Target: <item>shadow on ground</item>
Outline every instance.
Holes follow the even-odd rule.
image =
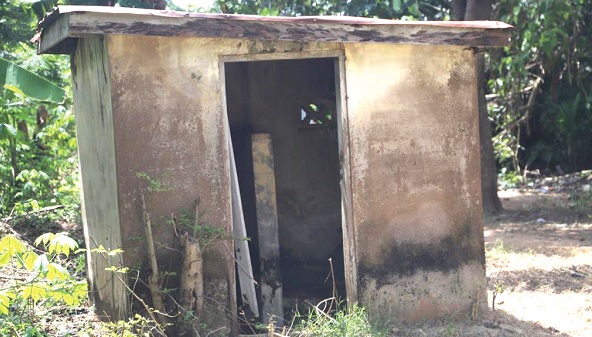
[[[592,174],[549,178],[536,182],[529,187],[499,192],[505,210],[500,214],[484,220],[487,263],[487,272],[491,306],[496,291],[496,308],[501,309],[494,313],[500,321],[523,330],[514,336],[560,335],[577,337],[592,336],[592,200],[589,186]],[[495,336],[488,331],[483,336]]]
[[[526,270],[510,271],[500,271],[490,276],[498,282],[501,282],[508,291],[544,291],[559,294],[567,291],[588,294],[592,294],[592,266],[588,265],[574,265],[569,267],[558,268],[550,270],[538,269],[534,268]],[[490,290],[494,290],[491,284]]]
[[[446,320],[403,327],[399,330],[394,332],[392,336],[413,337],[439,337],[446,336],[479,337],[483,336],[492,337],[510,337],[539,336],[543,337],[548,336],[558,336],[571,337],[571,335],[565,333],[561,333],[556,329],[552,327],[546,327],[536,323],[523,321],[508,313],[502,310],[489,310],[483,314],[481,319],[464,321],[460,320]]]

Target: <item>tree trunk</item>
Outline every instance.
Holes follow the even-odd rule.
[[[159,10],[163,10],[166,9],[166,0],[141,0],[139,1],[150,6],[151,8]]]
[[[201,249],[198,240],[194,237],[190,237],[188,233],[184,233],[178,236],[183,250],[183,259],[180,282],[179,299],[179,303],[183,310],[178,317],[179,336],[191,336],[197,331],[195,327],[199,327],[202,312],[204,303],[203,294],[203,261]]]
[[[497,193],[498,188],[497,183],[497,171],[492,141],[492,133],[489,121],[487,107],[485,97],[485,78],[484,74],[485,68],[483,54],[478,54],[476,58],[478,89],[479,111],[479,126],[481,150],[481,166],[482,198],[484,212],[487,214],[495,214],[502,210],[502,205]],[[452,6],[453,10],[453,18],[456,20],[489,20],[492,8],[492,0],[453,0]]]
[[[453,20],[457,21],[461,21],[465,20],[466,4],[467,0],[453,0],[452,5],[452,15]]]
[[[152,302],[155,311],[159,313],[158,317],[159,323],[166,327],[168,323],[168,315],[167,317],[163,299],[161,286],[160,285],[160,280],[154,242],[154,238],[152,233],[151,216],[147,209],[145,200],[145,196],[142,192],[141,197],[141,203],[144,226],[145,234],[145,240],[148,258],[151,268],[151,274],[147,282],[151,294]]]
[[[479,126],[480,138],[481,170],[482,195],[483,209],[485,214],[495,214],[500,212],[503,208],[498,195],[497,176],[497,170],[492,139],[492,132],[489,120],[486,101],[485,97],[484,58],[482,54],[477,54],[477,75],[479,88],[478,92],[479,108]]]
[[[492,9],[492,0],[463,0],[459,1],[465,3],[464,18],[465,21],[482,20],[489,20],[491,15]]]

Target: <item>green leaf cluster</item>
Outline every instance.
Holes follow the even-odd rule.
[[[22,304],[29,303],[33,309],[38,305],[54,305],[60,303],[73,307],[81,305],[86,298],[87,292],[87,286],[86,281],[80,281],[75,279],[65,266],[64,257],[68,257],[73,252],[80,253],[77,242],[64,233],[48,233],[41,236],[35,241],[36,245],[45,247],[45,251],[37,251],[30,247],[22,240],[11,234],[3,236],[0,240],[0,271],[10,275],[17,275],[9,282],[0,287],[0,321],[2,315],[8,315],[11,309],[23,309]]]
[[[190,233],[192,237],[198,240],[201,249],[205,250],[213,243],[217,241],[231,239],[245,239],[243,238],[234,238],[223,228],[215,227],[206,222],[202,221],[203,212],[197,221],[195,221],[194,217],[186,211],[180,213],[178,217],[168,220],[167,223],[172,225],[172,221],[176,223],[174,224],[180,228],[178,229],[186,230]]]
[[[39,100],[60,104],[64,102],[66,97],[66,93],[65,90],[45,79],[25,69],[10,61],[0,58],[0,83],[7,89],[20,95],[30,97]]]
[[[327,312],[320,308],[326,305],[324,302],[329,300],[334,301],[334,299],[328,299],[311,308],[307,314],[303,314],[297,313],[296,318],[297,324],[294,331],[291,335],[301,337],[325,336],[330,337],[352,336],[361,337],[384,337],[390,334],[384,323],[376,322],[371,322],[369,315],[366,309],[355,304],[349,307],[342,303],[337,309],[332,312]]]
[[[115,322],[110,322],[105,325],[109,333],[109,336],[125,337],[148,336],[154,336],[155,326],[155,322],[143,316],[137,314],[132,318],[131,318],[126,321],[122,320]]]
[[[125,251],[119,248],[118,248],[111,250],[106,249],[103,245],[100,245],[96,248],[91,250],[92,253],[98,253],[96,254],[102,255],[103,258],[116,256],[123,253]],[[104,271],[108,271],[112,272],[125,274],[129,271],[129,267],[119,267],[112,265],[107,266]]]
[[[330,0],[288,0],[273,1],[251,0],[217,0],[213,10],[225,13],[292,16],[309,15],[343,15],[392,19],[393,18],[408,20],[445,20],[450,18],[450,0],[375,0],[371,1],[365,0],[340,1]]]
[[[171,191],[173,187],[168,187],[163,184],[162,180],[163,176],[155,177],[153,177],[144,172],[137,172],[136,175],[138,178],[142,179],[148,183],[147,190],[152,193],[153,192],[162,192]]]

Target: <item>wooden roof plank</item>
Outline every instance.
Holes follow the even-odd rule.
[[[38,53],[41,54],[45,53],[69,37],[70,33],[69,15],[63,15],[58,18],[52,25],[44,29],[38,44]]]
[[[334,24],[304,23],[285,21],[276,21],[272,22],[262,21],[212,20],[183,17],[177,18],[149,16],[131,19],[126,16],[114,16],[102,13],[89,13],[85,14],[71,14],[70,25],[71,32],[76,36],[87,34],[120,34],[170,36],[228,38],[237,38],[315,42],[370,42],[393,43],[426,44],[455,44],[479,47],[498,45],[507,45],[508,33],[503,30],[486,31],[482,29],[459,28],[452,30],[438,26],[377,25],[365,26]]]
[[[509,44],[510,26],[501,22],[483,21],[451,22],[404,21],[345,17],[263,17],[259,16],[192,13],[125,8],[82,6],[61,6],[39,24],[43,31],[40,43],[40,53],[47,52],[57,44],[57,40],[88,35],[119,34],[166,36],[252,39],[312,42],[364,42],[432,45],[437,44],[482,47],[504,46]]]
[[[296,17],[274,16],[265,16],[234,14],[200,13],[194,13],[165,10],[155,10],[121,7],[97,6],[58,6],[56,10],[50,16],[54,14],[79,13],[97,13],[125,15],[155,16],[176,18],[211,19],[243,21],[284,22],[291,22],[310,23],[314,22],[321,23],[346,24],[369,25],[392,25],[415,26],[435,26],[448,27],[471,28],[494,29],[502,29],[511,28],[513,27],[503,22],[493,21],[407,21],[344,16],[302,16]]]

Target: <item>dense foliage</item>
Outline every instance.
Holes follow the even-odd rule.
[[[226,13],[296,16],[301,15],[342,15],[387,18],[420,19],[440,20],[449,19],[449,1],[443,0],[420,1],[416,0],[396,0],[392,1],[384,0],[371,1],[365,0],[342,1],[328,0],[313,1],[309,0],[282,0],[278,1],[262,0],[217,0],[216,4],[219,10]]]
[[[51,205],[78,205],[77,170],[77,151],[74,126],[74,117],[71,107],[71,98],[66,99],[62,104],[39,101],[19,93],[18,88],[7,89],[6,83],[0,92],[0,214],[6,215],[27,212]],[[4,42],[0,50],[0,57],[47,79],[65,89],[69,89],[69,58],[65,56],[37,56],[33,45],[28,41],[34,34],[37,17],[32,5],[21,3],[9,3],[2,0],[0,27],[0,38]],[[30,86],[35,83],[24,83]]]
[[[512,45],[505,49],[491,52],[489,87],[491,91],[490,112],[496,131],[494,141],[499,161],[504,171],[519,173],[530,167],[543,169],[550,173],[579,170],[592,167],[592,118],[590,93],[592,88],[592,0],[554,0],[532,1],[502,0],[496,5],[497,17],[515,26]]]

